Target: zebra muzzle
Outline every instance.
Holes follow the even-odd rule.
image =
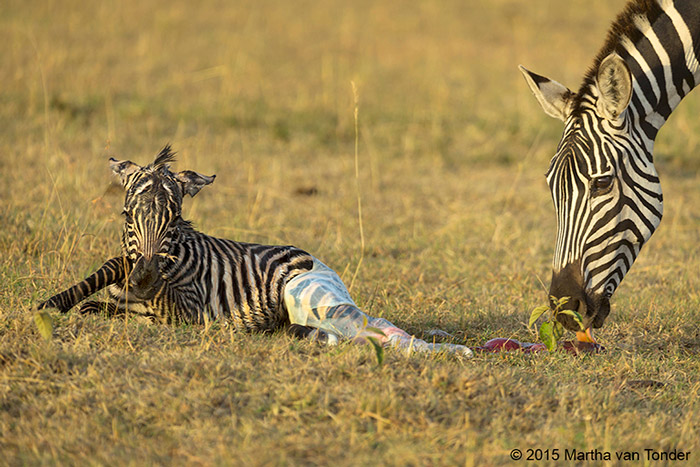
[[[128,281],[129,289],[129,293],[142,300],[148,300],[153,298],[158,290],[162,282],[160,271],[160,257],[157,256],[147,259],[142,255],[135,264]]]
[[[553,272],[550,290],[550,296],[559,299],[567,297],[568,301],[562,308],[577,311],[583,319],[583,325],[584,329],[601,327],[610,311],[609,298],[586,289],[581,271],[580,261],[576,260],[560,270]],[[557,319],[566,329],[576,332],[582,331],[579,324],[572,316],[565,314],[558,314]]]

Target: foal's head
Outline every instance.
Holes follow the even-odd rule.
[[[119,178],[126,192],[122,214],[125,218],[123,233],[123,250],[133,266],[129,281],[130,292],[139,298],[147,300],[153,298],[162,284],[160,269],[161,262],[168,254],[179,227],[185,223],[181,217],[183,198],[185,194],[196,195],[202,187],[213,182],[216,176],[205,176],[189,170],[176,173],[169,171],[169,163],[174,162],[174,155],[169,145],[161,150],[152,163],[142,167],[130,161],[120,161],[110,158],[110,165],[113,171]]]

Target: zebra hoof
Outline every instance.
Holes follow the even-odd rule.
[[[311,327],[297,324],[290,324],[287,328],[287,332],[294,337],[301,339],[308,339],[326,345],[332,346],[338,344],[338,337],[334,334],[325,331],[321,329]]]
[[[338,337],[334,334],[325,331],[320,329],[315,329],[307,336],[310,340],[319,342],[324,345],[330,346],[334,346],[338,344]]]

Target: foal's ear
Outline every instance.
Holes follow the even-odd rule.
[[[211,184],[217,175],[208,176],[202,175],[193,171],[187,170],[175,174],[175,178],[181,183],[184,193],[188,194],[193,197],[206,185]]]
[[[113,158],[109,159],[110,166],[114,174],[118,176],[122,185],[126,186],[129,176],[142,168],[138,165],[130,161],[119,161]]]

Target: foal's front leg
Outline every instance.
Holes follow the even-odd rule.
[[[131,268],[129,262],[126,257],[114,257],[105,262],[99,269],[79,283],[39,304],[36,309],[50,308],[48,307],[57,308],[60,312],[65,313],[82,300],[102,289],[108,286],[125,280]],[[90,306],[86,311],[92,311]],[[92,304],[98,302],[88,302]]]
[[[297,324],[291,324],[286,327],[286,332],[290,335],[299,339],[307,339],[327,345],[336,345],[338,342],[337,336],[319,328]]]

